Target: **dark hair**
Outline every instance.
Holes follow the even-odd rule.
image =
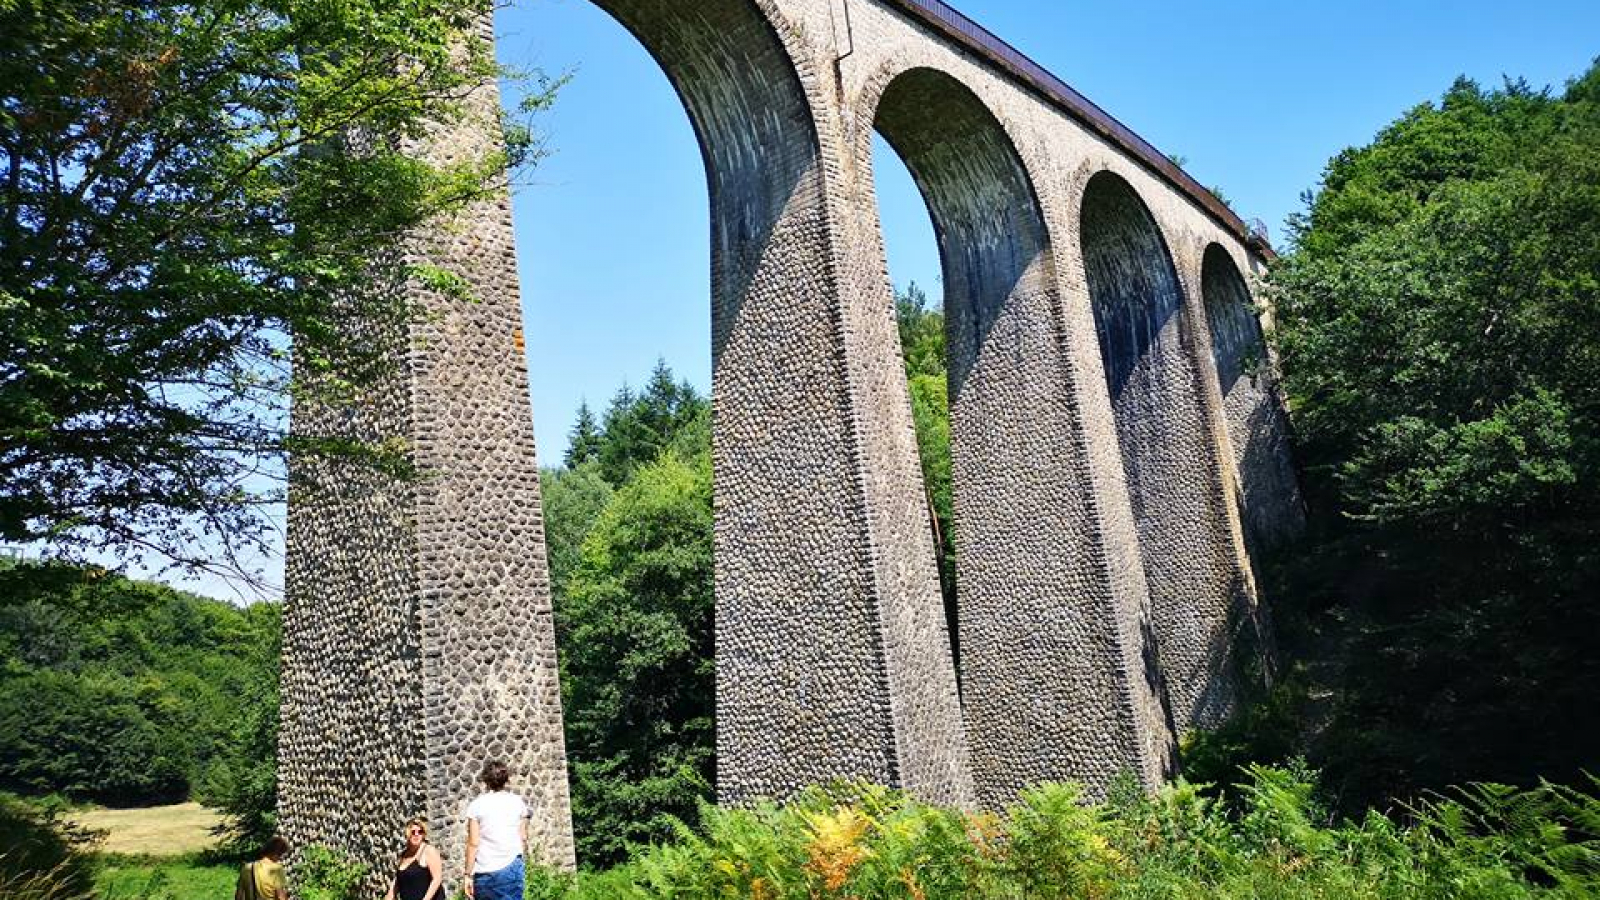
[[[502,762],[495,760],[485,764],[479,777],[491,791],[499,791],[504,789],[510,778],[509,768]]]
[[[288,854],[291,848],[289,842],[281,836],[273,836],[264,845],[260,854],[260,858],[280,858]]]

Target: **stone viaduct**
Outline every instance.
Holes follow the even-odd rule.
[[[1153,785],[1172,769],[1176,734],[1227,717],[1262,643],[1248,554],[1294,531],[1300,508],[1249,280],[1269,251],[1234,214],[1153,148],[1059,81],[938,0],[595,0],[646,45],[677,89],[703,147],[712,211],[719,796],[735,804],[835,778],[867,777],[942,803],[998,808],[1031,782],[1073,778],[1100,789],[1122,769]],[[402,364],[357,407],[296,410],[297,431],[407,441],[420,477],[406,482],[300,462],[291,501],[280,774],[283,827],[295,841],[328,843],[371,859],[391,848],[400,822],[423,812],[451,857],[481,759],[507,758],[535,809],[534,849],[551,863],[573,862],[554,639],[508,199],[503,196],[415,241],[413,253],[464,273],[478,296],[465,302],[406,285],[429,309],[405,334],[382,334]],[[960,610],[954,625],[943,610],[874,193],[871,138],[876,129],[905,160],[931,210],[941,248],[948,324]],[[467,125],[424,149],[442,157],[484,145],[493,130]],[[960,692],[949,636],[959,628]],[[499,103],[486,85],[479,111]]]

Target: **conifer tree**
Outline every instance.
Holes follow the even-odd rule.
[[[563,464],[566,469],[573,470],[587,462],[597,459],[602,441],[602,436],[596,419],[586,400],[580,403],[575,423],[569,434],[569,443],[563,458]]]

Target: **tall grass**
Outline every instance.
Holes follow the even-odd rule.
[[[62,804],[46,801],[26,801],[8,794],[0,794],[0,897],[4,900],[78,900],[89,895],[92,885],[92,874],[81,851],[93,842],[95,835],[65,821]]]
[[[1089,900],[1219,898],[1336,898],[1342,900],[1600,897],[1600,802],[1593,794],[1547,784],[1527,791],[1483,784],[1408,809],[1404,824],[1374,812],[1357,822],[1334,822],[1316,801],[1310,776],[1294,769],[1251,767],[1230,804],[1208,798],[1195,785],[1179,782],[1150,797],[1124,786],[1103,804],[1085,804],[1074,785],[1047,785],[1027,792],[1003,815],[974,814],[924,805],[894,791],[863,785],[813,790],[785,807],[704,811],[701,829],[681,828],[672,842],[639,850],[630,863],[609,871],[572,876],[540,871],[530,877],[529,897],[538,900],[607,900],[631,898],[742,898],[776,900],[992,898],[996,900]]]

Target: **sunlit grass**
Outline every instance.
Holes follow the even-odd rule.
[[[72,814],[67,817],[78,825],[105,835],[95,848],[103,853],[139,856],[185,856],[209,850],[217,843],[215,830],[223,820],[219,813],[195,802],[167,806],[123,809],[92,809]]]
[[[95,890],[96,900],[225,900],[233,895],[238,871],[231,865],[209,863],[196,856],[164,857],[109,855],[102,858],[96,875]]]

